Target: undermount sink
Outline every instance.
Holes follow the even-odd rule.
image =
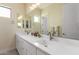
[[[50,39],[45,37],[46,38],[42,38],[36,42],[38,42],[38,43],[51,50],[53,50],[51,49],[55,50],[58,49],[58,51],[61,50],[65,50],[69,48],[76,47],[79,47],[78,43],[79,45],[79,42],[74,40],[62,38],[53,38],[51,41]],[[52,49],[54,48],[56,49]],[[74,49],[75,49],[76,48],[74,48]]]
[[[42,37],[38,40],[36,42],[44,46],[45,47],[47,47],[51,45],[56,42],[57,42],[57,39],[53,38],[51,41],[49,37],[44,36]]]
[[[71,40],[71,39],[69,40],[69,39],[65,39],[65,38],[53,37],[53,39],[51,41],[50,39],[49,36],[44,35],[41,38],[36,37],[33,39],[35,41],[35,45],[41,45],[51,50],[52,50],[54,47],[55,49],[59,49],[60,48],[60,51],[61,49],[65,49],[66,47],[74,45],[73,46],[75,45],[78,46],[76,43],[79,43],[79,42],[75,42],[74,40]],[[73,44],[75,44],[73,45]]]

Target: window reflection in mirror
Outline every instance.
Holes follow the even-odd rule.
[[[39,17],[35,16],[34,17],[34,22],[36,23],[40,22],[39,19]]]

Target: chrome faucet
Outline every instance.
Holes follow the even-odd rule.
[[[54,39],[53,38],[53,36],[51,32],[49,32],[50,40]]]
[[[50,40],[54,39],[53,38],[53,35],[54,37],[56,33],[55,28],[56,27],[53,27],[53,31],[49,32]]]
[[[28,34],[31,33],[25,29],[25,31],[24,32]]]

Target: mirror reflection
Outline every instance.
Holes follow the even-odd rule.
[[[18,25],[19,27],[24,24],[23,28],[24,28],[25,31],[34,32],[39,32],[37,33],[48,35],[50,33],[52,33],[53,36],[60,37],[70,38],[75,39],[79,39],[78,35],[79,33],[78,28],[79,30],[78,21],[79,23],[78,18],[79,18],[78,15],[79,15],[78,10],[79,9],[78,4],[68,3],[42,3],[38,4],[34,5],[36,4],[27,4],[30,5],[27,10],[26,14],[27,14],[24,21],[23,20],[22,25],[20,21],[18,21]],[[20,17],[21,19],[21,16]]]

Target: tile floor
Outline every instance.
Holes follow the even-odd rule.
[[[9,51],[5,53],[1,53],[0,55],[19,55],[18,51],[15,49],[10,51]]]

